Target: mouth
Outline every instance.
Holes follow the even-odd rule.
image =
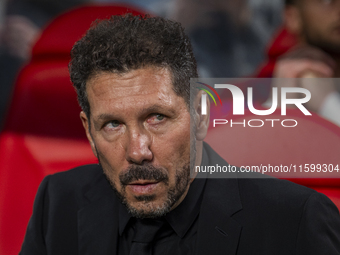
[[[128,184],[127,187],[135,196],[147,195],[151,195],[155,193],[156,189],[161,185],[161,182],[160,181],[148,180],[137,180],[139,181],[135,181]]]

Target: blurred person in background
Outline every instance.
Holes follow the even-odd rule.
[[[110,4],[115,3],[113,4],[118,4],[131,5],[140,9],[142,9],[148,13],[155,15],[157,15],[163,17],[168,17],[169,13],[171,13],[171,10],[174,8],[175,0],[142,0],[144,1],[136,0],[89,0],[94,3]]]
[[[286,0],[284,12],[285,26],[286,31],[280,34],[274,41],[269,50],[269,59],[267,64],[260,69],[258,76],[263,77],[286,78],[336,78],[340,77],[340,0]],[[340,90],[339,85],[331,81],[324,82],[320,86],[320,80],[305,80],[294,85],[306,88],[312,92],[312,98],[307,105],[308,109],[318,113],[327,119],[339,125],[340,125]]]
[[[258,65],[264,58],[264,49],[272,33],[281,22],[281,16],[276,14],[281,13],[281,2],[276,0],[275,1],[261,0],[242,0],[234,1],[212,0],[214,1],[202,0],[197,1],[191,0],[181,0],[175,2],[174,9],[174,13],[170,17],[182,23],[192,41],[199,68],[200,77],[240,77],[251,74]]]
[[[11,55],[19,58],[22,60],[27,60],[30,56],[30,50],[38,36],[41,28],[47,24],[50,20],[59,14],[71,8],[89,1],[83,0],[9,0],[7,4],[5,23],[5,28],[3,32],[3,43]]]
[[[95,3],[106,4],[117,3],[128,4],[146,9],[153,13],[160,15],[166,15],[168,7],[173,1],[157,0],[138,1],[134,0],[124,0],[120,1],[112,0],[6,0],[1,0],[0,3],[0,132],[10,103],[11,94],[16,77],[22,65],[30,59],[32,47],[39,36],[41,29],[51,20],[59,14],[79,5],[90,3],[95,4]]]
[[[28,61],[31,55],[31,51],[32,47],[39,35],[41,28],[45,26],[50,20],[60,13],[68,9],[85,2],[85,0],[8,0],[7,2],[1,1],[0,12],[2,13],[1,22],[2,23],[0,33],[0,132],[2,127],[6,112],[9,105],[14,82],[17,74],[23,64]]]
[[[276,27],[280,24],[281,0],[253,0],[229,1],[215,0],[211,2],[204,0],[195,1],[191,0],[172,0],[168,1],[162,0],[149,0],[145,1],[129,0],[118,1],[113,0],[8,0],[4,9],[4,28],[1,33],[0,60],[0,132],[6,111],[9,105],[11,92],[15,78],[19,69],[30,57],[31,49],[39,34],[41,29],[50,20],[60,13],[78,5],[86,3],[95,3],[108,4],[119,3],[132,5],[146,10],[156,15],[177,20],[185,26],[193,45],[195,53],[198,59],[199,70],[201,77],[240,77],[253,72],[255,68],[264,58],[264,47]]]

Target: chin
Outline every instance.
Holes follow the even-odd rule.
[[[190,162],[187,163],[176,172],[175,181],[173,185],[169,185],[168,180],[169,179],[163,180],[150,190],[146,190],[146,192],[137,192],[129,187],[129,182],[120,180],[116,183],[104,169],[104,173],[111,186],[120,200],[124,204],[131,215],[136,218],[158,218],[164,216],[171,211],[175,204],[183,199],[190,185]],[[138,175],[148,173],[145,169],[138,169],[136,168],[131,170],[133,175],[134,179],[139,180],[139,179],[144,180],[153,179],[157,180],[157,176],[152,178],[148,176],[142,178]]]
[[[154,196],[139,196],[141,197],[136,197],[137,202],[131,203],[130,203],[126,201],[123,202],[127,208],[129,213],[134,217],[137,218],[157,218],[165,216],[170,211],[173,204],[171,201],[167,200],[162,202],[156,201]]]

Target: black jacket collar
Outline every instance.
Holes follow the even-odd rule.
[[[199,220],[197,246],[198,255],[203,255],[212,254],[216,255],[229,254],[231,255],[236,253],[238,242],[242,227],[231,217],[242,209],[237,178],[233,174],[227,179],[207,179],[202,200]],[[117,249],[118,231],[118,206],[120,202],[105,177],[102,174],[94,183],[85,194],[85,198],[82,206],[78,212],[78,237],[79,253],[84,255],[97,254],[116,254]],[[204,148],[208,156],[210,165],[227,165],[227,163],[214,151],[205,143]]]

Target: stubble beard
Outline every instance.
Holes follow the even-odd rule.
[[[166,170],[154,166],[150,164],[138,165],[133,165],[119,175],[119,180],[121,188],[119,192],[115,183],[110,177],[110,173],[106,171],[102,166],[104,173],[111,186],[122,203],[133,217],[138,218],[158,218],[166,215],[185,193],[189,185],[190,179],[190,163],[188,162],[176,170],[175,181],[174,187],[169,187],[169,178]],[[127,200],[126,188],[129,183],[139,180],[148,180],[163,183],[168,189],[166,197],[164,201],[156,201],[156,195],[149,195],[133,196],[138,202],[138,206],[134,206]],[[100,159],[99,164],[101,165]]]

